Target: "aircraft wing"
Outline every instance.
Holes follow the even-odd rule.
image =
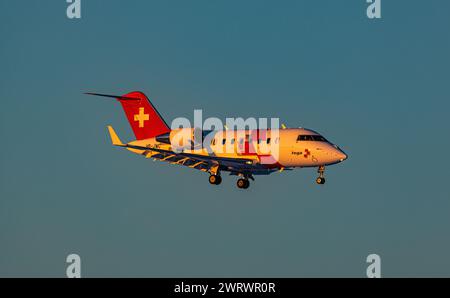
[[[145,150],[143,154],[147,157],[152,158],[163,161],[167,161],[173,164],[185,165],[186,166],[204,171],[207,171],[211,165],[219,165],[223,167],[232,168],[249,168],[253,164],[254,160],[250,159],[230,158],[220,157],[213,155],[202,155],[198,154],[181,152],[177,153],[172,151],[159,148],[139,146],[128,144],[127,143],[124,147],[141,150]]]

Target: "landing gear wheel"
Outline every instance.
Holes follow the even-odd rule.
[[[219,185],[222,181],[222,180],[221,176],[215,175],[210,175],[209,180],[210,184],[217,185]]]
[[[245,179],[245,182],[244,189],[247,189],[248,188],[250,184],[249,180]]]
[[[325,178],[321,177],[319,177],[316,179],[316,183],[319,184],[325,184]]]
[[[249,183],[248,179],[244,179],[242,178],[237,180],[237,187],[242,189],[246,189],[248,188],[250,183]]]

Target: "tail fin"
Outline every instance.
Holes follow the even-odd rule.
[[[127,117],[129,123],[135,135],[137,140],[148,139],[171,131],[170,129],[161,116],[143,92],[132,92],[121,96],[110,95],[94,93],[87,93],[85,94],[116,98],[120,102]]]

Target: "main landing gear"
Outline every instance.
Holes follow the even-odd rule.
[[[218,185],[222,182],[222,178],[221,178],[219,169],[219,165],[215,164],[217,165],[213,165],[209,170],[210,175],[209,179],[209,183],[213,185]]]
[[[237,187],[241,189],[246,189],[249,187],[250,183],[248,179],[246,178],[241,178],[237,180]],[[221,176],[217,175],[210,175],[209,178],[209,183],[213,185],[217,185],[221,184],[222,180]]]
[[[209,183],[215,185],[219,185],[222,181],[222,179],[220,175],[210,175],[209,179]]]
[[[325,180],[324,176],[325,166],[319,166],[318,170],[319,176],[318,178],[317,176],[316,183],[319,184],[325,184]]]
[[[252,174],[250,173],[232,173],[232,175],[240,176],[236,183],[238,188],[242,189],[246,189],[249,188],[250,184],[249,179],[255,180]],[[219,166],[213,166],[209,171],[210,174],[209,179],[209,183],[213,185],[217,185],[221,184],[222,180],[219,170]]]
[[[241,189],[246,189],[248,188],[250,184],[248,179],[245,178],[241,178],[237,180],[237,187]]]
[[[237,181],[237,187],[241,189],[245,189],[249,188],[250,184],[249,179],[253,180],[253,181],[255,180],[252,174],[246,173],[239,173],[241,174],[236,174],[240,177]]]

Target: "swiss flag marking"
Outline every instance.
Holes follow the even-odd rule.
[[[145,114],[145,110],[144,107],[140,107],[139,110],[139,114],[135,114],[134,117],[134,121],[139,121],[139,127],[141,128],[145,127],[144,126],[145,121],[149,120],[149,114]]]
[[[308,156],[312,153],[308,150],[310,149],[305,149],[304,158],[308,158]]]

